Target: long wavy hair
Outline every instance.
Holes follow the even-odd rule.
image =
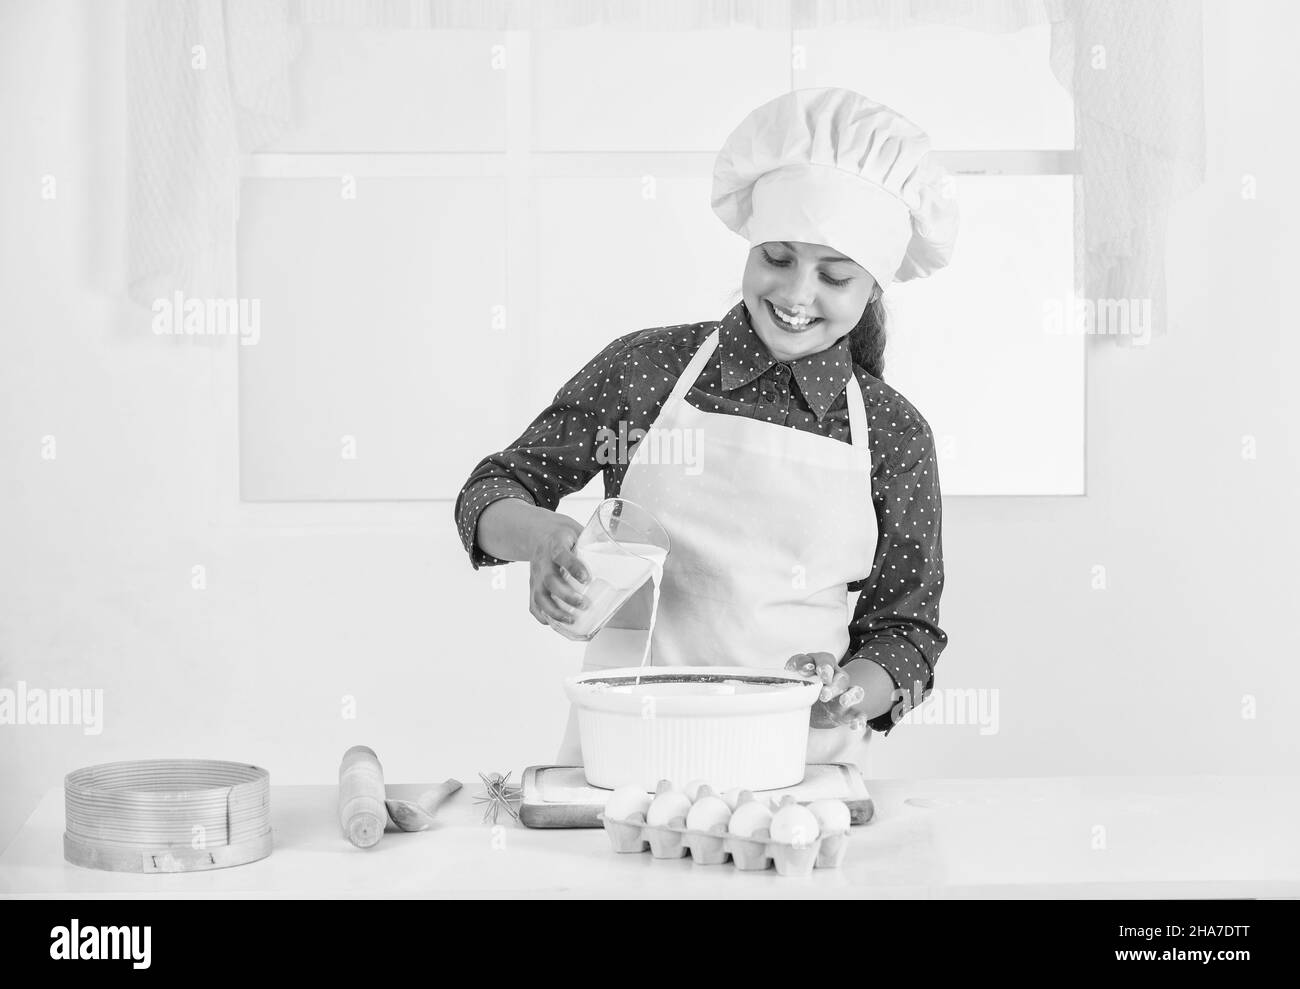
[[[854,363],[864,368],[873,376],[883,381],[884,361],[884,352],[886,344],[886,333],[887,313],[882,295],[866,305],[862,318],[849,334],[850,352]]]

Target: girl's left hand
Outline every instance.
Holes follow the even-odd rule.
[[[793,655],[786,663],[787,670],[821,678],[823,684],[818,700],[813,704],[810,715],[810,723],[813,728],[825,729],[846,726],[857,732],[866,728],[867,718],[856,706],[865,698],[862,686],[852,685],[848,674],[837,666],[834,656],[826,651]]]

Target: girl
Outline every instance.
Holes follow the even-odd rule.
[[[826,684],[812,714],[808,761],[864,763],[868,728],[886,732],[933,681],[933,668],[948,639],[936,622],[943,583],[940,492],[930,427],[908,400],[883,382],[884,292],[892,282],[924,276],[948,263],[958,217],[943,169],[930,157],[928,136],[892,110],[844,88],[797,89],[758,108],[729,136],[715,164],[712,203],[717,216],[750,244],[742,281],[742,300],[719,320],[633,332],[612,342],[558,392],[553,402],[511,446],[480,461],[456,501],[456,521],[474,566],[530,561],[530,612],[541,622],[570,622],[588,575],[572,549],[582,526],[553,509],[603,468],[606,494],[632,500],[656,517],[671,538],[650,654],[653,665],[783,666],[819,674]],[[583,670],[639,665],[647,635],[650,589],[647,584],[587,646]],[[703,464],[657,463],[639,443],[626,463],[611,463],[601,437],[620,436],[620,429],[702,437]],[[556,762],[576,766],[582,761],[573,714]],[[863,591],[851,614],[849,594]]]

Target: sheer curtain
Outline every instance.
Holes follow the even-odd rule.
[[[1153,336],[1165,332],[1164,251],[1170,206],[1204,179],[1201,0],[537,0],[134,0],[128,6],[127,34],[129,293],[143,305],[177,290],[194,295],[233,296],[234,222],[238,212],[239,157],[272,141],[288,126],[292,112],[290,74],[301,47],[301,27],[318,24],[396,28],[551,29],[600,25],[615,29],[685,30],[728,27],[817,29],[849,21],[889,29],[928,21],[991,33],[1051,24],[1050,66],[1055,77],[1074,98],[1077,169],[1076,223],[1084,246],[1084,292],[1089,299],[1151,299]]]

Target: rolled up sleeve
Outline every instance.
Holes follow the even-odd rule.
[[[462,543],[474,568],[508,563],[479,549],[476,539],[478,520],[488,505],[505,498],[519,498],[553,511],[565,495],[581,490],[604,465],[598,456],[605,430],[617,430],[618,421],[626,416],[626,356],[629,344],[639,331],[617,338],[590,361],[559,390],[552,401],[510,446],[484,457],[474,469],[456,499],[454,513]]]
[[[928,424],[920,418],[897,443],[873,489],[873,510],[877,513],[879,536],[873,572],[864,584],[850,626],[850,647],[842,664],[864,659],[877,663],[890,674],[897,692],[890,710],[868,722],[871,729],[889,734],[899,716],[933,688],[934,668],[948,641],[946,633],[939,627],[939,604],[944,582],[942,550],[942,503],[933,438]]]

